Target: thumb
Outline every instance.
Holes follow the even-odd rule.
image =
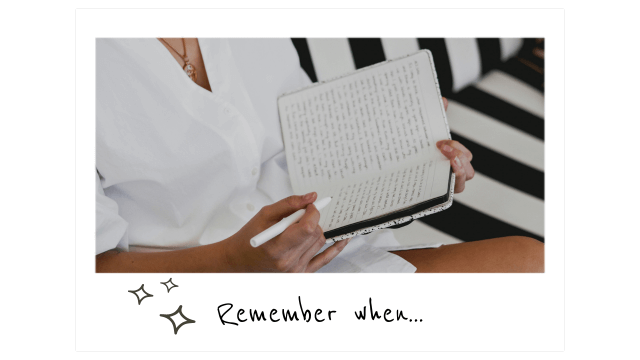
[[[306,208],[307,205],[312,203],[316,200],[317,196],[317,192],[312,192],[305,195],[296,195],[290,196],[279,201],[269,206],[267,213],[268,217],[278,220],[290,215],[294,212],[298,210]]]

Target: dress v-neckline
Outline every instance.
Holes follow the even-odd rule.
[[[158,38],[154,38],[154,40],[160,47],[164,54],[162,57],[169,59],[173,63],[177,70],[181,73],[183,80],[189,83],[188,87],[193,86],[197,87],[201,91],[205,91],[208,95],[213,93],[212,89],[211,91],[201,86],[194,81],[190,79],[188,75],[184,71],[184,70],[166,47]],[[200,50],[203,65],[209,86],[211,87],[211,83],[207,66],[207,59],[201,45],[200,39],[196,38],[198,42],[198,47]]]

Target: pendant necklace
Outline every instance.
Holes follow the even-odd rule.
[[[186,49],[185,40],[183,37],[182,40],[184,55],[183,55],[178,52],[169,44],[164,40],[164,39],[160,38],[159,39],[178,55],[182,58],[185,64],[183,67],[184,72],[187,74],[192,81],[196,82],[197,78],[197,73],[195,67],[191,64],[190,64]]]

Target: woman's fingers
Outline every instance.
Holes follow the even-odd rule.
[[[321,253],[315,256],[309,263],[305,271],[310,272],[315,272],[327,264],[337,256],[341,252],[351,239],[339,241],[326,249]]]
[[[455,193],[459,193],[463,191],[465,187],[465,182],[470,179],[469,175],[473,176],[473,169],[465,153],[460,149],[452,147],[448,143],[443,143],[440,148],[441,152],[449,159],[453,170],[456,176],[454,190]]]
[[[465,169],[466,177],[466,181],[472,180],[475,174],[475,171],[473,167],[470,162],[470,159],[465,155],[462,161],[462,163]]]
[[[450,161],[451,165],[456,176],[455,181],[454,192],[457,193],[464,191],[466,180],[467,182],[467,175],[465,167],[463,164],[464,156],[461,152]]]
[[[319,250],[326,244],[326,239],[323,234],[317,238],[310,248],[307,249],[301,257],[299,262],[302,267],[303,268],[307,267],[312,258],[316,255]]]
[[[447,148],[445,148],[445,145],[451,148],[457,149],[463,152],[469,161],[471,161],[473,157],[472,153],[463,145],[457,141],[453,140],[441,140],[436,143],[437,148],[440,149],[443,154],[448,157],[447,154],[450,150]]]
[[[288,245],[290,249],[298,249],[294,252],[300,255],[310,247],[312,246],[313,240],[322,235],[322,231],[318,225],[320,217],[320,214],[314,204],[309,204],[306,208],[305,213],[299,221],[299,222],[289,227],[287,237],[289,240]]]
[[[317,197],[317,193],[313,192],[300,196],[296,195],[290,196],[270,205],[263,207],[260,211],[261,215],[270,220],[279,221],[283,218],[290,215],[297,210],[305,208],[308,204],[313,203]]]
[[[443,102],[445,110],[445,112],[448,108],[448,100],[444,97],[442,97]]]
[[[463,191],[465,187],[465,182],[472,179],[475,175],[475,171],[470,163],[473,156],[469,150],[457,141],[449,140],[441,140],[436,143],[436,145],[440,150],[449,160],[456,176],[456,181],[453,192],[458,193]]]

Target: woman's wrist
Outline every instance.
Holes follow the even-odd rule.
[[[221,254],[221,260],[223,263],[226,270],[223,271],[228,272],[249,272],[248,267],[243,261],[243,257],[239,255],[241,253],[238,248],[238,244],[240,244],[241,239],[237,239],[238,234],[235,234],[230,237],[216,244],[220,247],[214,250]]]

